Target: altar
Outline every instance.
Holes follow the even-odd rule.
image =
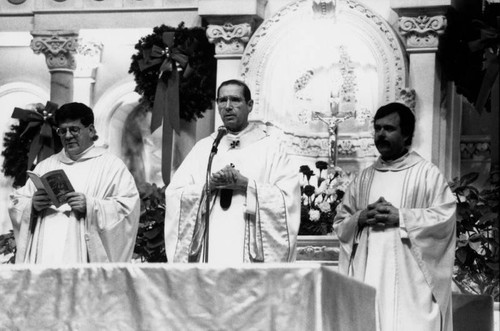
[[[0,270],[0,329],[18,330],[375,330],[375,289],[339,274],[332,265],[315,263],[305,264],[262,264],[223,266],[200,264],[94,264],[82,266],[50,267],[14,265],[2,266]]]

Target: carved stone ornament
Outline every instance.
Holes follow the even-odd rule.
[[[491,141],[489,136],[485,135],[481,135],[479,136],[462,136],[460,144],[461,160],[483,160],[491,158]]]
[[[284,132],[284,140],[291,155],[295,155],[306,156],[316,158],[326,158],[330,157],[329,152],[329,142],[327,137],[319,136],[303,136],[292,133]],[[339,135],[337,152],[340,158],[358,158],[375,157],[378,155],[374,143],[373,137],[369,135],[363,136],[357,136],[351,135],[347,136],[343,135]]]
[[[82,76],[91,76],[95,68],[97,68],[100,63],[103,44],[99,42],[84,40],[80,38],[78,41],[78,45],[76,51],[75,57],[77,60],[76,66],[77,65],[75,74],[78,74]]]
[[[397,101],[402,103],[409,107],[413,112],[415,112],[416,102],[416,92],[414,89],[408,88],[404,88],[400,90],[399,96],[397,99]]]
[[[443,34],[447,24],[446,17],[442,15],[434,16],[431,17],[423,15],[424,16],[412,17],[403,17],[399,18],[399,29],[402,36],[406,38],[406,48],[437,48],[439,41],[439,35]]]
[[[49,31],[47,32],[32,32],[33,38],[30,45],[35,54],[43,53],[46,57],[46,61],[49,71],[56,70],[74,70],[76,66],[73,55],[77,50],[78,44],[77,37],[78,39],[78,34],[74,32]]]
[[[312,4],[313,14],[318,18],[331,18],[335,17],[336,7],[336,0],[313,0]]]
[[[217,46],[215,47],[216,54],[242,54],[248,41],[249,41],[251,34],[251,24],[245,23],[234,25],[230,23],[226,23],[223,25],[208,25],[206,34],[209,41]]]

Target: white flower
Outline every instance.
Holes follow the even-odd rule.
[[[327,190],[328,186],[327,180],[325,180],[320,184],[319,189],[318,187],[315,191],[315,194],[318,195],[323,193]]]
[[[322,212],[326,213],[331,211],[331,206],[329,202],[325,201],[323,201],[317,205],[318,207],[321,211]]]
[[[309,219],[314,222],[318,221],[320,218],[320,211],[315,209],[310,209],[309,212]]]

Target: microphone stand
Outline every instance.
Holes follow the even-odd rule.
[[[209,231],[210,209],[211,197],[210,182],[210,178],[211,170],[213,159],[217,152],[217,148],[218,147],[214,146],[209,156],[206,174],[205,187],[205,213],[204,217],[205,225],[203,240],[203,254],[202,263],[208,263],[209,239]]]

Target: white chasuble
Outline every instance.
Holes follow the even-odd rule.
[[[374,165],[362,171],[349,188],[335,220],[334,228],[338,235],[341,246],[339,266],[340,271],[377,288],[377,305],[378,327],[381,331],[412,330],[451,330],[452,325],[451,306],[451,281],[454,259],[455,237],[455,200],[446,182],[436,167],[413,152],[391,163],[385,163],[379,159]],[[357,223],[360,212],[369,204],[375,202],[380,196],[400,210],[400,227],[386,229],[370,227],[359,229]]]
[[[298,171],[291,166],[285,149],[278,139],[269,134],[266,126],[262,124],[250,123],[248,127],[236,135],[229,133],[222,138],[212,164],[212,173],[216,172],[227,165],[231,165],[249,179],[248,188],[244,191],[233,190],[230,208],[224,209],[220,206],[220,191],[214,192],[210,206],[209,229],[208,262],[213,263],[268,262],[283,262],[295,260],[296,240],[300,219],[300,190],[298,180]],[[205,203],[201,201],[204,186],[206,179],[207,164],[215,134],[201,140],[196,144],[176,172],[165,192],[166,196],[165,239],[168,260],[175,262],[187,262],[193,239],[195,227],[205,221]]]
[[[26,185],[12,194],[9,212],[12,221],[18,249],[16,256],[16,263],[25,263],[61,264],[95,262],[129,262],[132,256],[138,227],[140,202],[138,192],[133,178],[122,161],[100,148],[91,146],[76,162],[65,156],[64,150],[39,163],[34,171],[39,175],[55,169],[63,169],[76,192],[85,193],[87,209],[85,217],[77,216],[66,203],[58,208],[52,206],[36,215],[31,206],[31,198],[36,189],[30,180]]]

